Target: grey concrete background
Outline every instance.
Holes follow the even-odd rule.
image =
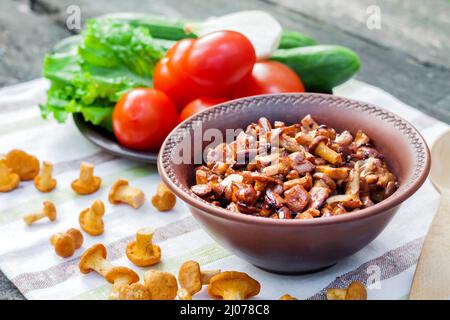
[[[72,4],[80,7],[82,20],[102,14],[113,12],[136,11],[192,19],[203,19],[212,15],[219,15],[245,9],[260,9],[268,11],[281,21],[284,27],[303,32],[312,36],[322,43],[339,44],[347,46],[359,53],[362,61],[362,69],[356,78],[384,89],[410,105],[440,119],[450,123],[450,0],[318,0],[314,1],[304,0],[105,0],[90,1],[86,0],[1,0],[0,5],[0,87],[40,77],[42,59],[56,42],[72,33],[66,28],[67,8]],[[11,282],[0,272],[0,299],[20,299],[24,298]],[[369,29],[366,24],[369,14],[367,10],[372,4],[378,7],[381,14],[381,29]]]

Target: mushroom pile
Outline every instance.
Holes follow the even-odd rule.
[[[86,274],[94,271],[99,274],[112,285],[112,290],[108,299],[117,300],[149,300],[152,298],[151,293],[145,286],[139,283],[139,277],[136,272],[129,268],[125,267],[114,267],[107,259],[107,251],[105,246],[101,244],[95,244],[84,252],[80,259],[79,264],[80,272]]]
[[[267,159],[259,170],[251,169],[252,164],[259,166],[262,158],[245,156],[250,159],[244,167],[238,168],[235,160],[236,154],[230,158],[227,150],[231,147],[223,144],[210,152],[208,158],[213,160],[205,167],[197,168],[197,185],[192,187],[194,192],[220,206],[219,190],[228,203],[227,207],[237,212],[249,213],[256,207],[260,215],[265,210],[276,210],[270,216],[276,215],[280,218],[286,218],[296,212],[298,217],[302,208],[319,200],[314,197],[314,189],[327,191],[326,203],[321,210],[336,203],[346,208],[346,200],[335,198],[344,196],[335,192],[344,185],[347,194],[353,195],[349,203],[363,201],[364,191],[371,197],[375,186],[385,185],[381,198],[388,194],[388,189],[395,190],[391,184],[395,179],[379,154],[354,161],[349,161],[343,166],[331,166],[316,159],[326,159],[331,162],[341,157],[341,153],[321,140],[315,149],[316,158],[306,151],[288,151],[295,146],[289,142],[281,148],[278,154],[284,156],[271,165]],[[248,299],[259,294],[261,286],[259,282],[241,271],[202,270],[197,261],[186,261],[179,268],[178,279],[170,272],[152,269],[144,272],[142,284],[139,275],[129,267],[113,265],[107,258],[107,248],[102,244],[98,243],[85,250],[79,260],[79,271],[84,274],[96,272],[112,285],[109,299],[122,300],[174,300],[190,300],[206,286],[208,295],[213,299],[236,300]],[[37,190],[46,193],[55,189],[57,182],[53,175],[53,163],[43,161],[41,168],[39,159],[20,150],[13,150],[4,157],[0,157],[0,193],[15,190],[21,181],[33,180]],[[130,262],[139,267],[153,266],[161,261],[161,248],[153,242],[155,230],[141,227],[136,233],[135,240],[128,243],[125,253]],[[128,181],[119,179],[112,185],[108,199],[112,205],[125,204],[137,210],[145,203],[144,191],[129,185]],[[53,234],[49,240],[56,254],[64,259],[70,257],[83,246],[84,235],[75,228]],[[105,230],[104,218],[105,206],[102,200],[95,200],[90,207],[82,211],[79,216],[79,223],[82,230],[91,236],[101,235]],[[93,194],[101,188],[102,179],[94,175],[94,165],[82,162],[79,177],[70,184],[73,191],[80,195]],[[359,283],[353,283],[346,289],[329,289],[327,295],[329,299],[351,300],[368,298],[364,286]],[[168,211],[175,206],[176,198],[164,184],[160,184],[152,200],[153,206],[160,211]],[[57,207],[50,201],[44,201],[41,212],[27,214],[22,218],[29,227],[45,217],[52,222],[57,218]],[[262,145],[262,136],[270,137],[273,130],[265,119],[261,119],[258,130],[258,145]],[[309,192],[308,202],[294,190],[298,187]],[[288,161],[293,161],[284,178],[279,170]],[[280,300],[297,300],[286,293]],[[368,189],[362,189],[359,181],[364,178]],[[218,153],[225,155],[225,162],[219,160]],[[364,138],[361,133],[351,143]],[[313,132],[323,131],[324,127],[317,127]],[[289,128],[277,123],[276,128]],[[263,199],[264,207],[256,204]],[[368,149],[368,137],[363,146]],[[278,200],[283,205],[273,206]],[[288,135],[288,129],[280,135]],[[323,192],[318,190],[317,197]],[[311,175],[311,170],[318,171]],[[245,152],[253,152],[247,148]]]
[[[95,244],[84,252],[79,261],[80,272],[86,274],[96,272],[112,285],[109,299],[118,300],[173,300],[177,298],[181,300],[190,300],[206,286],[208,295],[213,299],[234,300],[246,300],[259,294],[261,287],[259,282],[243,272],[236,271],[202,270],[198,262],[190,260],[183,263],[180,267],[178,273],[178,280],[172,273],[160,270],[150,269],[144,273],[142,284],[138,274],[130,268],[121,266],[114,266],[107,258],[107,248],[102,244]],[[136,240],[128,245],[126,253],[129,259],[136,264],[136,258],[140,265],[148,265],[145,260],[156,246],[150,242],[153,231],[145,227],[137,231]],[[367,300],[367,290],[361,282],[353,282],[346,288],[331,288],[327,290],[327,300]],[[297,298],[285,293],[279,300],[297,300]]]
[[[360,129],[354,136],[348,131],[338,132],[334,129],[318,123],[308,114],[300,122],[289,126],[282,122],[276,120],[273,126],[264,116],[256,123],[251,124],[230,144],[222,143],[207,152],[206,165],[197,166],[195,174],[196,184],[191,187],[191,191],[202,199],[232,212],[279,219],[309,219],[339,215],[372,206],[393,194],[397,187],[396,178],[390,171],[383,155],[372,145],[369,137]]]
[[[0,157],[0,192],[10,192],[17,188],[21,181],[33,180],[35,188],[42,193],[52,192],[57,186],[57,181],[53,176],[53,164],[48,161],[43,161],[41,166],[40,162],[36,157],[21,150],[15,149]],[[109,193],[108,200],[112,205],[125,204],[137,209],[144,205],[146,197],[143,191],[138,188],[130,186],[128,180],[118,179],[112,185]],[[105,228],[103,218],[105,211],[105,206],[102,200],[95,200],[90,207],[82,211],[79,215],[79,223],[82,230],[91,236],[98,236],[104,233]],[[94,165],[83,161],[80,167],[79,176],[70,185],[73,191],[79,195],[89,195],[99,191],[103,180],[94,174]],[[81,245],[78,240],[82,234],[77,230],[73,228],[69,231],[56,233],[51,238],[51,243],[55,250],[56,254],[64,258],[70,257]],[[142,253],[149,248],[144,248],[143,236],[151,244],[151,236],[138,234],[138,247],[128,249],[136,265],[144,266],[157,263],[160,258],[159,246],[153,246],[154,250],[144,254]],[[158,211],[168,211],[176,205],[176,196],[162,183],[158,186],[156,195],[152,198],[152,203]],[[24,215],[23,220],[29,226],[44,218],[48,218],[51,222],[55,221],[57,214],[56,205],[50,201],[44,201],[42,211]],[[77,239],[73,240],[75,233]]]
[[[260,290],[260,283],[243,272],[214,270],[201,270],[199,263],[195,261],[186,261],[179,267],[178,279],[170,272],[152,269],[145,272],[143,278],[143,283],[140,283],[140,276],[130,268],[121,266],[115,266],[107,260],[107,247],[99,243],[87,249],[82,255],[79,262],[79,268],[81,273],[87,274],[93,271],[97,273],[113,285],[108,299],[121,300],[174,300],[177,296],[179,300],[191,300],[193,296],[202,290],[203,286],[208,286],[207,292],[213,299],[236,300],[243,300],[257,295]],[[127,257],[134,264],[142,267],[153,265],[159,262],[161,257],[160,247],[152,243],[153,230],[149,228],[142,228],[136,232],[136,240],[129,243],[126,250]],[[69,238],[72,235],[64,234],[59,234],[54,236],[52,243],[59,248],[61,255],[68,254],[74,250]],[[76,238],[76,232],[68,230],[67,233],[72,232]],[[64,244],[58,244],[57,241],[64,242]]]
[[[53,175],[53,164],[48,161],[42,161],[42,167],[38,158],[21,150],[15,149],[0,157],[0,192],[10,192],[17,188],[21,181],[27,181],[32,180],[36,189],[43,193],[53,192],[57,185],[57,181]],[[103,276],[114,285],[111,296],[115,299],[151,299],[150,293],[141,285],[137,284],[139,278],[133,270],[123,267],[113,267],[106,259],[106,249],[103,245],[98,244],[85,251],[80,262],[80,270],[85,273],[95,270]],[[161,248],[152,242],[154,230],[147,228],[141,228],[136,235],[136,241],[131,242],[127,247],[126,254],[129,260],[134,264],[141,267],[156,265],[161,259]],[[119,179],[112,184],[108,197],[109,202],[113,205],[126,204],[137,210],[143,206],[146,200],[144,192],[138,188],[131,186],[127,180]],[[83,210],[79,215],[79,223],[81,230],[91,236],[101,236],[105,231],[104,215],[106,210],[104,202],[99,199],[93,202],[90,207]],[[50,243],[56,254],[62,258],[69,258],[83,245],[84,237],[79,229],[71,228],[63,232],[54,233],[50,238]],[[94,164],[82,162],[80,168],[78,177],[72,181],[70,187],[77,195],[90,195],[101,189],[102,179],[94,174]],[[27,214],[23,216],[23,220],[27,226],[31,226],[40,220],[55,221],[58,215],[55,204],[48,200],[43,202],[41,211]],[[169,211],[176,205],[176,196],[162,183],[158,186],[156,194],[152,199],[152,203],[158,211]]]
[[[47,193],[53,191],[57,185],[57,181],[53,175],[53,164],[48,161],[43,161],[41,166],[40,161],[34,156],[29,154],[21,150],[15,149],[10,151],[5,155],[0,155],[0,192],[8,192],[12,191],[18,187],[21,181],[33,180],[35,188],[42,193]],[[140,208],[145,202],[145,195],[143,191],[135,187],[131,187],[126,179],[118,179],[112,186],[108,197],[110,204],[126,204],[136,209]],[[86,162],[82,162],[80,168],[79,177],[73,181],[70,185],[73,191],[79,195],[89,195],[95,193],[101,188],[102,180],[100,177],[94,175],[94,165]],[[158,187],[155,195],[152,199],[152,203],[155,208],[160,211],[167,211],[172,209],[176,203],[176,197],[162,182]]]

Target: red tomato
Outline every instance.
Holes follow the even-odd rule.
[[[182,111],[179,118],[179,122],[181,122],[193,115],[228,100],[227,98],[212,98],[202,97],[204,98],[199,98],[192,101],[187,105],[186,106]]]
[[[169,51],[165,55],[169,60],[169,67],[172,72],[178,75],[183,74],[187,74],[185,68],[185,64],[189,51],[196,40],[194,39],[184,39],[175,43]]]
[[[237,90],[233,93],[233,97],[242,97],[263,94],[291,92],[305,92],[304,86],[296,73],[286,65],[275,61],[265,61],[256,63],[254,66],[251,76],[244,80]]]
[[[215,96],[225,96],[231,92],[241,81],[251,73],[256,57],[254,48],[250,41],[243,35],[237,32],[231,31],[218,31],[206,35],[198,39],[193,43],[188,52],[188,56],[185,62],[186,70],[202,95]]]
[[[175,105],[165,93],[154,89],[138,88],[130,91],[124,95],[117,103],[113,112],[112,119],[113,131],[120,144],[131,149],[147,151],[157,151],[166,137],[170,132],[178,123],[178,113]]]
[[[198,95],[194,89],[194,85],[184,70],[184,66],[183,59],[187,50],[188,50],[195,39],[186,39],[178,42],[167,52],[164,58],[159,61],[155,67],[153,79],[153,87],[164,92],[176,103],[179,110],[180,110],[189,102],[196,98]]]

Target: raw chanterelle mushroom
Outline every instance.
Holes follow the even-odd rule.
[[[31,180],[35,178],[39,172],[40,166],[39,160],[34,156],[30,155],[27,153],[21,150],[14,149],[9,152],[6,156],[6,161],[9,168],[15,173],[19,175],[21,181],[26,181]]]
[[[156,264],[160,261],[161,257],[161,251],[160,247],[152,243],[152,240],[154,232],[151,228],[142,228],[137,231],[136,236],[136,241],[131,242],[127,245],[126,254],[129,260],[134,264],[141,267],[150,266]]]
[[[50,221],[54,221],[57,217],[57,213],[56,208],[52,202],[48,201],[44,201],[43,205],[43,209],[41,213],[36,213],[28,214],[23,217],[24,222],[28,225],[32,225],[35,222],[43,218],[47,217]]]
[[[118,289],[118,300],[152,300],[152,296],[151,293],[143,284],[139,283],[133,283],[133,284],[122,286]]]
[[[96,200],[91,206],[91,207],[84,210],[80,213],[79,217],[79,221],[81,228],[91,236],[96,236],[101,235],[104,231],[104,225],[103,218],[105,210],[104,203],[100,200]]]
[[[111,204],[116,204],[123,203],[127,204],[136,209],[142,206],[145,202],[145,196],[143,192],[139,189],[134,187],[130,187],[128,181],[122,179],[118,179],[113,185],[109,194],[109,200]]]
[[[91,194],[97,191],[100,187],[102,181],[101,178],[93,175],[94,170],[94,166],[89,163],[83,162],[81,165],[79,178],[72,182],[71,187],[77,194],[84,195]]]
[[[216,275],[210,279],[210,283],[208,287],[208,293],[211,297],[215,299],[232,300],[244,300],[254,296],[258,294],[260,290],[260,286],[259,282],[247,275],[246,273],[234,271],[226,271]]]
[[[51,236],[50,241],[54,247],[56,254],[64,258],[69,257],[73,255],[76,249],[80,248],[83,242],[83,236],[79,230],[72,228],[64,232],[58,233]]]
[[[203,285],[209,284],[212,277],[220,273],[220,270],[212,270],[202,271],[199,264],[195,261],[186,261],[180,267],[178,275],[178,279],[180,286],[188,291],[190,295],[193,295],[200,291]]]
[[[105,279],[113,285],[112,290],[108,298],[112,300],[151,300],[151,294],[146,287],[139,283],[139,276],[132,270],[126,267],[113,267],[105,274]]]
[[[0,158],[0,192],[8,192],[14,190],[18,186],[20,182],[20,178],[18,174],[12,172],[12,171],[8,166],[6,161],[4,158]]]
[[[53,165],[50,162],[44,161],[43,166],[39,175],[34,178],[34,184],[35,186],[39,191],[44,193],[52,191],[56,186],[57,182],[52,176],[53,169]]]
[[[288,294],[286,294],[282,296],[278,299],[281,300],[298,300],[298,299]]]
[[[95,271],[104,277],[109,282],[113,284],[112,292],[109,297],[110,299],[129,300],[151,300],[151,294],[148,289],[141,284],[137,283],[139,280],[139,276],[131,269],[124,267],[114,267],[107,259],[107,254],[106,247],[101,244],[95,244],[84,252],[80,259],[79,266],[80,272],[87,274],[93,271]]]
[[[331,288],[327,290],[327,299],[330,300],[367,300],[367,291],[363,284],[357,281],[350,283],[347,289],[337,288]]]
[[[152,205],[160,211],[166,211],[170,210],[175,206],[176,202],[176,198],[175,196],[164,183],[160,183],[157,188],[157,192],[152,198]]]
[[[86,274],[95,271],[104,277],[105,277],[108,272],[114,267],[107,259],[106,261],[107,255],[106,247],[102,244],[95,244],[87,249],[80,258],[79,265],[80,272]]]
[[[178,286],[177,281],[174,275],[170,273],[161,271],[154,270],[150,270],[145,273],[144,278],[144,283],[148,290],[151,292],[153,300],[173,300],[177,296]]]
[[[184,288],[179,288],[177,295],[179,300],[192,300],[192,295]]]

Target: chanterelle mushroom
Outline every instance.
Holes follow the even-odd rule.
[[[89,163],[83,162],[80,168],[80,174],[78,179],[72,182],[71,186],[74,191],[80,195],[84,195],[91,194],[97,191],[100,187],[102,181],[101,178],[93,175],[94,169],[94,165]]]
[[[43,166],[39,175],[34,178],[34,184],[37,189],[41,192],[45,192],[44,193],[52,191],[56,186],[57,182],[52,176],[53,169],[53,165],[50,162],[44,161]]]
[[[105,277],[108,272],[113,268],[113,265],[106,259],[107,255],[106,247],[102,244],[95,244],[85,251],[80,258],[79,265],[80,272],[86,274],[92,272],[90,271],[95,271],[104,277]]]
[[[166,211],[170,210],[175,206],[176,202],[176,198],[175,196],[164,183],[160,183],[157,188],[157,192],[152,198],[152,205],[160,211]]]
[[[260,290],[260,286],[259,282],[247,275],[246,273],[234,271],[226,271],[216,275],[210,279],[210,283],[208,287],[208,293],[211,297],[215,299],[234,300],[244,300],[249,298],[258,294]]]
[[[367,300],[367,291],[363,284],[359,282],[354,281],[349,285],[347,289],[343,288],[331,288],[327,290],[327,299],[330,300]]]
[[[150,266],[155,264],[159,262],[161,258],[161,251],[160,247],[152,243],[152,240],[154,232],[151,228],[142,228],[137,231],[136,236],[136,241],[131,242],[127,245],[126,254],[129,260],[134,264],[141,267]]]
[[[64,232],[58,233],[51,236],[50,241],[54,247],[56,254],[64,258],[69,257],[73,255],[76,249],[80,248],[83,242],[83,236],[79,230],[72,228]]]
[[[196,261],[185,261],[181,266],[179,270],[178,276],[178,280],[182,288],[184,288],[192,295],[200,291],[203,285],[209,284],[211,278],[216,275],[220,273],[220,270],[215,270],[201,271],[200,266]]]
[[[15,173],[19,175],[20,180],[24,181],[31,180],[35,178],[39,172],[40,166],[39,160],[34,156],[30,155],[27,153],[21,150],[14,149],[9,152],[6,156],[6,161],[9,168]]]
[[[20,178],[18,174],[12,172],[12,171],[8,166],[6,161],[4,158],[0,158],[0,192],[8,192],[13,190],[18,186],[20,182]]]
[[[115,204],[124,203],[129,205],[136,209],[140,207],[144,204],[145,200],[145,196],[143,192],[138,188],[130,187],[128,181],[119,179],[113,185],[109,194],[109,199],[110,203]]]
[[[329,138],[328,138],[324,136],[318,136],[316,137],[315,137],[310,146],[310,148],[311,152],[329,162],[335,165],[339,164],[343,162],[343,158],[342,154],[338,153],[329,147],[328,148],[327,142],[329,142]]]
[[[150,270],[145,273],[144,277],[144,281],[145,285],[152,295],[153,300],[173,300],[177,296],[178,286],[177,281],[174,275],[170,273],[161,271],[154,270]]]
[[[109,283],[118,285],[123,284],[130,284],[135,283],[139,281],[139,277],[137,273],[131,269],[126,267],[118,266],[120,267],[113,267],[105,274],[105,278]]]
[[[42,212],[38,213],[34,213],[25,215],[23,218],[24,222],[28,225],[32,225],[35,222],[43,218],[47,217],[50,221],[54,221],[57,217],[57,213],[56,208],[52,202],[48,201],[44,201],[43,204],[43,208]]]
[[[143,284],[139,283],[131,283],[133,284],[120,286],[118,289],[118,294],[117,299],[120,300],[152,300],[152,296],[151,293]]]
[[[361,207],[362,203],[359,197],[360,181],[360,173],[359,162],[357,162],[354,167],[350,172],[347,178],[347,183],[346,188],[345,195],[336,195],[331,197],[327,199],[327,203],[331,204],[336,203],[341,203],[345,208],[349,208],[351,209]]]
[[[298,299],[294,297],[289,294],[286,294],[282,296],[278,299],[281,300],[298,300]]]
[[[104,231],[104,225],[103,218],[105,211],[104,203],[100,200],[96,200],[91,206],[91,207],[84,210],[80,213],[79,217],[79,221],[81,228],[91,236],[96,236],[101,235]]]
[[[180,288],[177,293],[178,299],[181,300],[192,300],[192,295],[184,288]]]
[[[136,272],[135,272],[129,268],[125,267],[112,267],[105,275],[105,279],[113,285],[113,287],[109,297],[111,299],[117,300],[119,296],[119,290],[130,285],[131,284],[139,282],[139,277]]]

